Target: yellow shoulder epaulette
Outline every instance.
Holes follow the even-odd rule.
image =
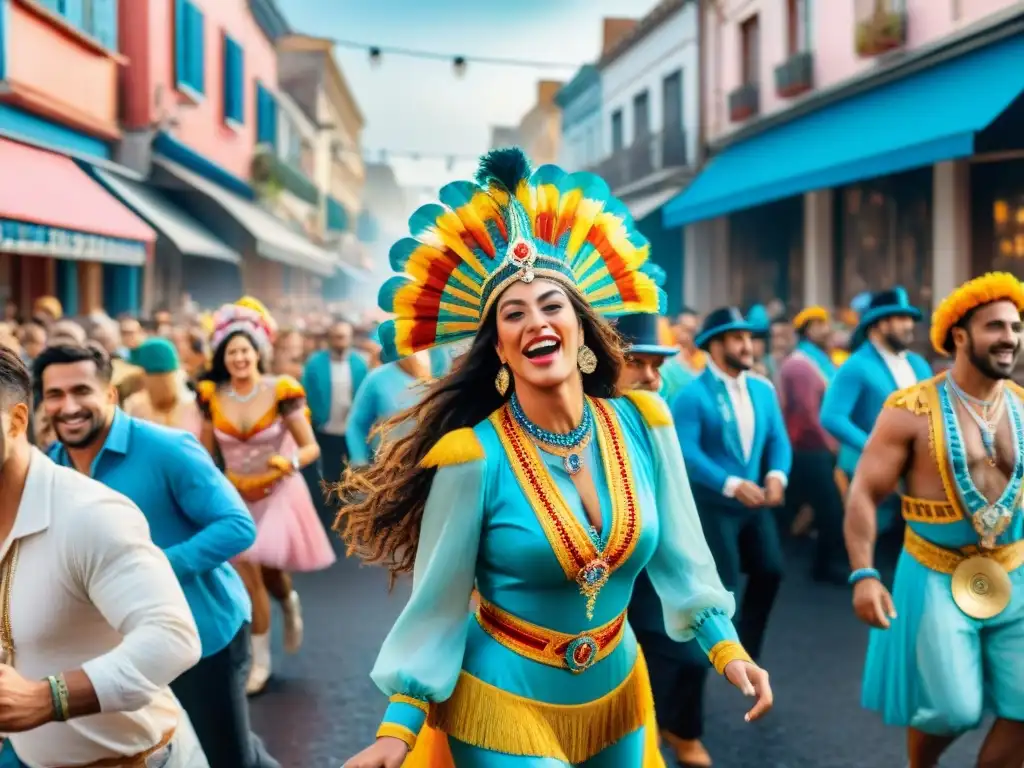
[[[306,395],[305,391],[301,384],[294,377],[287,375],[282,375],[277,378],[275,386],[275,394],[278,401],[291,399],[304,398]]]
[[[1009,388],[1015,395],[1022,400],[1024,400],[1024,387],[1012,381],[1007,380],[1006,384]]]
[[[890,394],[884,404],[885,408],[906,410],[916,415],[926,414],[930,412],[933,396],[936,391],[936,382],[939,377],[935,377],[918,383],[907,388],[899,390]]]
[[[204,403],[209,403],[216,392],[217,386],[215,382],[208,380],[201,380],[196,386],[197,395],[200,401]]]
[[[630,400],[640,413],[649,427],[672,426],[673,420],[668,405],[661,396],[656,393],[642,390],[630,390],[623,395]]]
[[[419,463],[423,468],[451,466],[479,460],[484,458],[484,451],[483,446],[473,429],[468,427],[455,430],[444,435],[429,451]]]

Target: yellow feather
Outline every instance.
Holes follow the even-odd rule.
[[[670,410],[662,397],[656,393],[640,390],[632,390],[625,393],[625,397],[630,400],[640,413],[649,427],[658,427],[673,426],[673,421]]]
[[[482,444],[472,428],[461,428],[446,434],[435,444],[421,461],[420,466],[424,468],[450,466],[484,459],[484,452]]]

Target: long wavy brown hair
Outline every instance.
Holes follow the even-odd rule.
[[[396,576],[413,570],[424,509],[436,469],[420,467],[420,462],[444,435],[457,429],[477,425],[505,403],[512,390],[502,397],[493,385],[501,363],[495,350],[498,339],[496,313],[493,309],[482,324],[468,353],[454,365],[452,371],[433,385],[417,405],[394,416],[374,430],[383,437],[375,462],[366,467],[348,468],[332,492],[341,506],[333,527],[347,543],[349,555],[355,554],[367,563],[385,566],[389,569],[392,585]],[[617,383],[624,360],[623,342],[615,330],[572,291],[566,291],[583,328],[583,337],[598,359],[596,371],[583,377],[584,392],[592,397],[605,398],[618,396]],[[392,440],[388,438],[389,431],[408,421],[416,425],[410,433]]]

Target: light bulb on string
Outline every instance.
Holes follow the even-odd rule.
[[[369,50],[369,60],[371,67],[375,68],[380,66],[382,59],[382,50],[378,47],[371,47]]]
[[[464,76],[467,68],[467,61],[465,57],[461,56],[455,56],[452,62],[454,75],[460,78]]]

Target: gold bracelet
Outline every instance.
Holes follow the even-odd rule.
[[[753,664],[753,661],[740,643],[733,641],[720,641],[711,648],[708,654],[709,660],[719,674],[724,675],[726,666],[733,661],[738,660]]]

